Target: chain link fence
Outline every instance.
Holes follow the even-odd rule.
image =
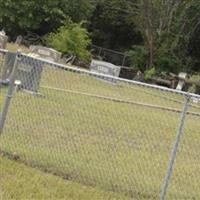
[[[0,150],[5,155],[10,155],[31,166],[60,176],[66,179],[107,191],[111,191],[121,194],[131,199],[200,199],[200,156],[199,152],[200,140],[200,96],[177,91],[165,88],[94,73],[88,71],[51,62],[41,59],[19,54],[15,60],[16,67],[15,84],[7,86],[15,89],[13,100],[9,107],[4,126],[0,139]],[[2,103],[0,108],[4,107]]]

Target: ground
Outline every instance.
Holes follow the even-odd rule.
[[[45,66],[39,90],[40,95],[34,96],[20,90],[14,95],[7,119],[5,129],[0,140],[0,149],[4,156],[13,158],[13,153],[18,162],[24,163],[23,167],[37,174],[47,180],[44,171],[71,181],[70,183],[88,189],[93,188],[96,197],[86,197],[90,199],[100,199],[99,191],[113,191],[113,193],[103,193],[103,199],[112,199],[121,194],[128,198],[143,199],[158,199],[159,192],[166,172],[169,156],[175,137],[184,99],[182,95],[166,92],[123,82],[112,84],[87,75]],[[191,101],[184,132],[175,166],[174,175],[170,184],[169,199],[184,199],[199,198],[199,162],[200,158],[198,152],[200,124],[198,124],[200,105]],[[2,105],[7,88],[5,87],[1,90],[0,105]],[[11,188],[3,188],[6,195],[11,192]],[[2,163],[9,162],[15,163],[17,161],[9,161],[2,158]],[[40,169],[41,173],[37,171],[29,167]],[[35,191],[33,184],[29,189]],[[71,194],[68,187],[65,192]],[[37,186],[45,189],[42,184]],[[22,180],[21,184],[27,182]],[[65,181],[61,179],[64,185]]]
[[[40,171],[41,170],[34,169],[16,161],[9,160],[0,156],[0,200],[15,199],[53,199],[82,200],[94,199],[105,200],[111,200],[126,199],[125,197],[121,197],[118,195],[100,190],[100,189],[89,187],[84,186],[80,184],[64,180],[60,177],[45,173]]]

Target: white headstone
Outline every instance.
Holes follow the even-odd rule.
[[[179,80],[176,90],[180,90],[180,92],[183,88],[184,87],[187,76],[187,73],[181,72],[181,74],[180,72],[178,76]]]
[[[37,46],[31,45],[33,46],[30,46],[31,53],[37,54],[42,58],[55,62],[58,62],[61,58],[62,53],[61,55],[61,53],[51,48],[49,48],[41,46]]]
[[[0,49],[5,49],[8,39],[8,35],[7,37],[4,31],[1,31],[0,34]]]
[[[117,66],[107,62],[95,60],[92,60],[90,67],[90,70],[93,72],[107,75],[115,77],[119,77],[120,72],[121,68],[122,67]],[[115,82],[112,78],[104,78],[102,79],[110,81]]]

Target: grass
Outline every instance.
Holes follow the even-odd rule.
[[[0,200],[17,199],[57,199],[80,200],[96,199],[101,200],[122,200],[127,198],[121,197],[111,192],[105,192],[97,188],[88,187],[72,182],[63,180],[63,179],[53,175],[42,172],[39,170],[28,167],[23,164],[0,157]]]
[[[16,93],[12,102],[7,119],[4,133],[0,139],[1,151],[17,155],[21,161],[30,166],[36,167],[88,186],[100,188],[105,191],[111,191],[137,199],[158,199],[159,193],[166,170],[169,156],[175,136],[180,113],[133,104],[118,102],[95,97],[95,95],[117,99],[154,105],[173,108],[181,110],[184,99],[181,95],[174,94],[123,83],[110,84],[89,76],[51,68],[47,66],[44,69],[40,87],[41,96],[34,96],[22,91]],[[199,153],[200,125],[198,116],[188,115],[183,136],[175,165],[173,177],[170,183],[168,195],[169,199],[200,199],[199,183],[200,157]],[[191,106],[190,111],[199,113],[199,108]],[[7,88],[3,88],[0,94],[5,94]]]
[[[8,50],[14,52],[18,50],[19,50],[25,53],[29,53],[30,51],[28,50],[30,49],[22,45],[17,45],[13,43],[7,43],[6,48]]]

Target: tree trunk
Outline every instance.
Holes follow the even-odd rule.
[[[153,33],[152,16],[152,4],[151,0],[143,0],[143,5],[142,3],[143,9],[143,19],[145,30],[145,38],[146,42],[145,42],[147,47],[149,51],[149,57],[147,63],[146,69],[148,70],[149,69],[153,66],[154,50],[154,40]]]

